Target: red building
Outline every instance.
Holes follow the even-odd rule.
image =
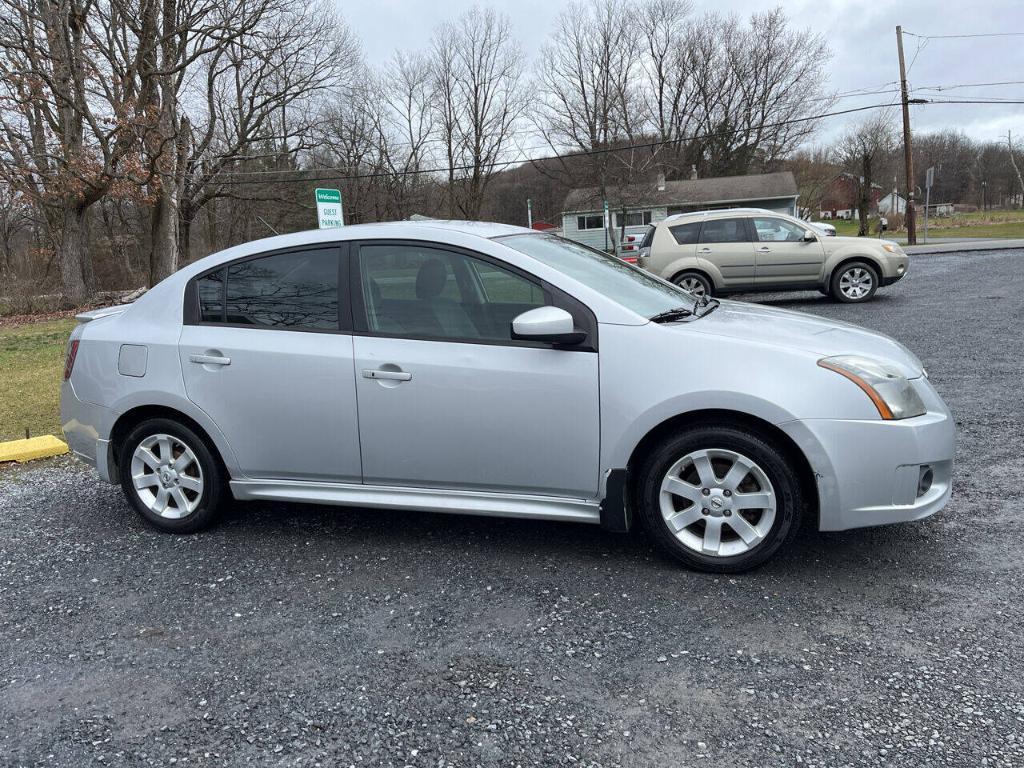
[[[820,208],[820,218],[825,219],[849,219],[856,218],[859,178],[850,173],[845,172],[836,176],[824,191]],[[872,183],[871,198],[869,213],[877,214],[878,204],[882,191],[881,185]]]

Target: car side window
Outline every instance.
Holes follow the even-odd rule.
[[[800,242],[804,240],[805,228],[794,223],[780,218],[756,217],[753,220],[759,242]]]
[[[697,243],[701,226],[701,222],[692,222],[670,227],[669,230],[679,245],[691,245]]]
[[[223,322],[224,268],[201,277],[197,282],[200,311],[200,318],[202,322]]]
[[[412,244],[366,244],[359,247],[358,260],[366,330],[372,333],[442,340],[511,342],[511,322],[518,314],[549,303],[545,292],[539,283],[489,262],[446,249]]]
[[[279,253],[237,262],[204,276],[196,281],[201,321],[245,326],[266,327],[294,330],[335,330],[339,328],[339,252],[337,248],[323,248]]]
[[[727,218],[723,219],[715,219],[704,221],[701,229],[699,242],[703,244],[722,243],[749,242],[750,238],[747,232],[746,224],[744,218]]]

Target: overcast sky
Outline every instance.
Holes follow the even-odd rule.
[[[841,93],[863,88],[877,90],[899,80],[894,26],[923,35],[1005,32],[1024,32],[1024,2],[1020,0],[904,0],[900,2],[837,0],[789,0],[784,7],[794,26],[826,35],[834,54],[829,70],[831,91]],[[905,37],[907,63],[917,55],[909,76],[911,87],[940,86],[1024,80],[1024,37],[930,40],[918,51],[921,38]],[[474,5],[471,0],[337,0],[340,11],[362,41],[369,62],[376,64],[387,60],[396,48],[413,49],[426,46],[434,26]],[[934,105],[912,109],[914,131],[947,128],[960,129],[976,139],[1004,139],[1008,128],[1024,142],[1024,104],[1008,105]],[[568,0],[493,0],[476,4],[493,7],[509,16],[525,53],[533,60]],[[1024,83],[1003,86],[960,88],[939,94],[932,92],[918,94],[950,98],[965,96],[1024,100]],[[735,0],[717,0],[713,3],[694,0],[695,11],[718,9],[746,14],[775,7],[779,3]],[[895,93],[843,99],[837,108],[890,101]],[[841,134],[845,118],[830,118],[818,136],[821,141]]]

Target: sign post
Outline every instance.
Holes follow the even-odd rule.
[[[532,228],[533,224],[532,209],[532,200],[528,198],[526,202],[527,202],[528,223],[528,227]]]
[[[609,248],[609,238],[610,220],[609,205],[607,199],[603,203],[603,216],[605,235],[605,251],[607,252]]]
[[[318,227],[322,229],[337,228],[344,226],[343,208],[340,190],[332,189],[316,188],[315,193],[318,221]]]
[[[930,190],[933,185],[935,168],[932,166],[927,169],[926,174],[926,194],[924,225],[924,242],[927,243],[928,239],[929,214],[930,202]]]

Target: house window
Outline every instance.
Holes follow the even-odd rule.
[[[593,215],[577,216],[577,229],[581,231],[584,230],[604,229],[604,216],[597,214]]]
[[[650,225],[652,221],[652,211],[637,211],[635,212],[627,212],[624,218],[626,227],[637,227]],[[623,216],[619,213],[615,213],[615,227],[620,229],[623,225]]]

